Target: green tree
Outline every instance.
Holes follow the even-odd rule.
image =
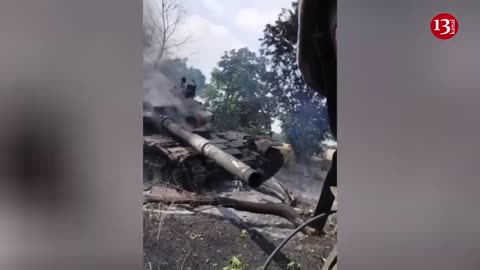
[[[270,90],[274,76],[273,72],[267,70],[266,59],[258,56],[247,48],[243,48],[238,50],[233,50],[226,52],[212,72],[211,77],[211,81],[204,95],[210,108],[215,114],[215,119],[214,124],[216,128],[224,130],[229,129],[240,130],[253,133],[271,133],[271,128],[272,120],[275,115],[275,101]]]
[[[282,128],[288,141],[293,147],[296,154],[300,161],[304,161],[319,148],[320,143],[329,132],[328,119],[325,99],[319,95],[305,84],[298,67],[296,59],[298,22],[298,2],[293,2],[290,9],[283,9],[275,23],[266,25],[264,32],[264,36],[261,40],[262,46],[261,52],[263,56],[269,60],[269,64],[275,73],[275,78],[272,82],[272,92],[278,102],[279,114],[279,118],[282,123]]]
[[[285,143],[287,142],[284,134],[282,133],[277,133],[273,132],[272,134],[272,138],[273,140],[281,143]]]

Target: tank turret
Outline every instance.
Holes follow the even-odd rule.
[[[169,105],[155,106],[151,105],[146,101],[144,101],[144,112],[148,114],[154,112],[158,114],[170,117],[183,126],[192,129],[207,127],[209,123],[213,122],[213,113],[207,109],[205,105],[195,99],[197,87],[193,79],[191,83],[187,83],[186,77],[182,77],[180,85],[171,90],[177,101]]]
[[[208,124],[213,121],[213,114],[200,102],[195,99],[196,85],[187,83],[185,78],[182,78],[180,87],[174,90],[181,103],[164,106],[152,106],[144,103],[144,114],[143,118],[144,128],[144,181],[162,181],[177,185],[187,190],[201,193],[203,188],[213,181],[232,180],[238,180],[253,188],[257,187],[274,175],[283,166],[284,158],[280,151],[275,146],[279,145],[261,135],[261,137],[234,131],[217,131],[210,129]]]

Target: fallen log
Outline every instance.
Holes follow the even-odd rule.
[[[286,219],[297,227],[301,225],[304,221],[301,217],[300,212],[294,208],[281,203],[259,203],[239,200],[226,197],[215,196],[213,197],[201,195],[176,188],[159,186],[152,186],[150,190],[144,193],[144,203],[153,202],[157,202],[181,204],[188,204],[197,206],[204,205],[221,206],[227,208],[231,208],[240,211],[245,211],[260,214],[268,214],[278,216]],[[310,234],[311,232],[306,230],[305,233]]]
[[[300,216],[298,212],[293,208],[287,205],[280,203],[260,203],[245,201],[224,197],[214,197],[215,205],[230,208],[240,211],[245,211],[260,214],[269,214],[277,216],[282,217],[288,220],[297,227],[301,225],[304,221]]]
[[[278,199],[283,203],[288,205],[291,206],[295,206],[296,202],[296,200],[293,196],[283,184],[282,184],[280,180],[274,177],[272,177],[254,190],[264,194],[274,197]]]

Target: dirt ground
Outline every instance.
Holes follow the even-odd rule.
[[[221,270],[228,265],[230,260],[235,256],[247,264],[244,269],[256,270],[261,267],[269,255],[275,248],[294,228],[289,222],[281,218],[268,215],[259,215],[227,209],[206,206],[202,209],[186,209],[176,206],[164,206],[154,205],[144,211],[144,269],[155,270],[160,269]],[[326,236],[311,236],[307,237],[300,233],[284,246],[281,251],[275,258],[269,269],[286,269],[289,262],[293,261],[300,264],[302,269],[310,270],[321,269],[324,260],[328,255],[336,239],[332,225],[329,225],[330,231]],[[284,171],[277,175],[293,193],[303,194],[302,205],[309,205],[312,198],[317,197],[323,181],[309,179],[302,174],[294,171]],[[307,189],[313,194],[305,194]]]

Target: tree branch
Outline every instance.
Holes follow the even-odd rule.
[[[207,205],[220,206],[237,210],[260,214],[268,214],[278,216],[286,219],[297,227],[305,221],[301,218],[300,211],[287,205],[280,203],[260,203],[245,201],[224,197],[214,196],[216,197],[205,196],[175,188],[165,187],[153,186],[150,191],[144,194],[144,203],[155,202],[185,204],[191,204],[196,206],[203,205]],[[311,231],[304,231],[309,234]]]
[[[155,48],[157,52],[155,56],[158,63],[170,49],[181,46],[187,42],[190,36],[178,42],[172,40],[178,29],[178,26],[183,19],[185,11],[183,5],[177,0],[150,0],[153,1],[151,6],[154,10],[153,12],[149,12],[150,26],[143,28],[146,36],[145,45],[147,49]]]

